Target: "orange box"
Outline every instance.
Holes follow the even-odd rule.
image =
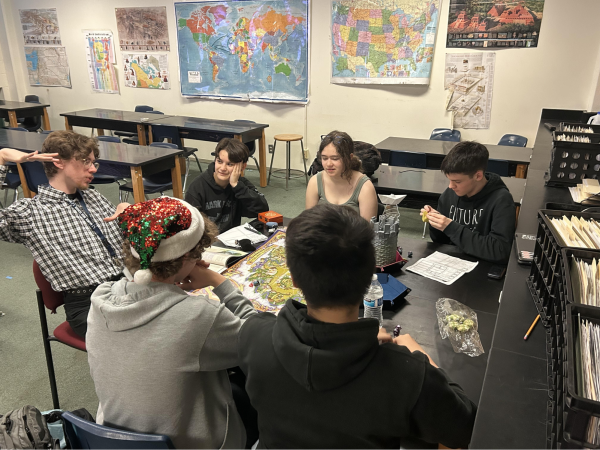
[[[266,211],[268,212],[263,212],[258,214],[258,220],[263,223],[271,222],[275,222],[279,224],[283,224],[283,216],[280,214],[276,212],[272,211]]]

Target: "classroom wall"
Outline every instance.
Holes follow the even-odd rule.
[[[169,55],[172,89],[167,91],[125,88],[121,82],[119,95],[93,93],[88,80],[82,29],[111,30],[117,39],[115,7],[142,5],[138,2],[73,0],[1,0],[0,18],[4,20],[7,39],[3,42],[0,30],[0,54],[6,59],[9,54],[12,61],[4,67],[13,72],[15,87],[5,97],[11,100],[22,100],[26,94],[35,94],[52,106],[49,110],[52,128],[64,130],[64,121],[58,113],[95,107],[130,110],[137,104],[148,104],[166,113],[223,119],[249,119],[271,125],[266,131],[268,143],[276,133],[303,133],[312,160],[318,147],[320,135],[335,129],[348,131],[354,138],[376,144],[390,135],[426,139],[433,128],[450,126],[450,115],[444,111],[446,93],[443,89],[444,59],[446,52],[461,52],[444,48],[449,0],[443,2],[430,87],[391,85],[335,85],[330,83],[330,0],[315,0],[311,1],[310,102],[307,106],[182,98],[179,91],[176,29],[173,2],[164,0],[145,0],[143,6],[167,6],[171,51]],[[600,34],[597,19],[600,15],[600,3],[596,0],[579,0],[575,2],[546,1],[538,48],[497,50],[491,128],[484,130],[461,130],[463,139],[473,139],[494,145],[504,133],[514,133],[526,136],[533,145],[542,108],[597,109],[600,102],[599,68]],[[67,51],[71,71],[72,89],[29,86],[19,20],[18,9],[56,7],[63,43]],[[194,142],[207,159],[215,144]],[[280,151],[275,160],[275,167],[284,167],[284,154]],[[298,150],[293,157],[292,167],[301,167],[301,156]],[[0,62],[0,87],[5,79],[2,75],[2,62]],[[122,69],[119,50],[117,52],[118,69]]]

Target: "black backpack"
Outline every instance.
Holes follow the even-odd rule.
[[[0,449],[53,449],[60,448],[57,443],[52,437],[49,431],[46,420],[39,410],[32,406],[26,406],[21,408],[11,411],[4,415],[0,415]]]

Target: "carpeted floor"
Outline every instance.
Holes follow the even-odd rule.
[[[35,406],[42,410],[52,409],[52,402],[40,329],[40,325],[35,294],[36,287],[32,272],[32,256],[24,246],[0,241],[0,310],[6,314],[0,317],[0,378],[2,385],[0,392],[0,414],[27,404]],[[70,410],[85,407],[95,416],[97,407],[97,399],[89,372],[86,353],[55,343],[52,347],[61,408]],[[304,209],[305,197],[305,179],[291,180],[289,190],[285,191],[285,180],[272,178],[270,186],[258,189],[266,196],[271,209],[291,218],[295,217]],[[401,237],[421,238],[423,227],[418,210],[401,208]],[[117,185],[98,186],[99,191],[115,204],[119,203]],[[65,320],[64,311],[60,308],[56,315],[47,314],[50,330]],[[258,187],[259,183],[258,171],[246,170],[246,177]],[[199,172],[191,171],[188,184]],[[206,168],[206,161],[201,165]]]

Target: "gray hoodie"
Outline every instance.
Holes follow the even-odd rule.
[[[226,368],[238,366],[237,345],[238,333],[245,319],[255,313],[251,303],[227,280],[214,290],[221,303],[202,297],[191,297],[175,285],[153,282],[145,286],[124,280],[101,284],[92,295],[86,340],[90,370],[99,400],[98,423],[137,432],[169,435],[176,448],[243,448],[245,444],[245,430],[234,404]]]

